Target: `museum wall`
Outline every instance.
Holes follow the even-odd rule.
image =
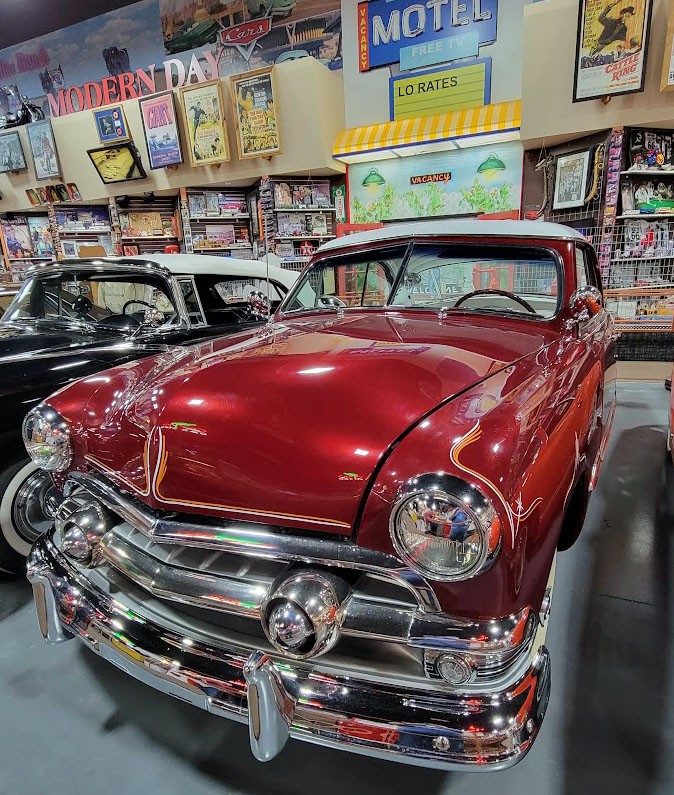
[[[644,92],[623,96],[615,96],[605,105],[600,99],[572,103],[576,39],[578,24],[578,0],[547,0],[525,7],[524,12],[522,91],[523,106],[521,134],[526,148],[561,142],[579,134],[603,130],[616,126],[659,126],[670,127],[674,125],[674,94],[660,91],[660,85],[669,7],[669,0],[654,0],[645,88]],[[541,79],[542,67],[545,63],[545,79]]]
[[[392,75],[401,73],[397,65],[373,69],[368,72],[360,72],[358,64],[358,41],[357,0],[342,0],[343,60],[343,74],[345,86],[346,116],[346,127],[354,127],[390,121],[389,94],[389,80]],[[493,44],[480,47],[480,57],[492,57],[491,103],[496,103],[521,98],[522,34],[523,10],[532,0],[502,0],[498,5],[497,41]],[[470,15],[473,3],[469,0],[463,3],[464,13]]]
[[[278,64],[275,70],[278,94],[277,111],[280,120],[284,152],[268,160],[254,159],[239,160],[236,151],[236,140],[232,114],[227,114],[229,141],[233,159],[219,167],[211,166],[193,168],[186,164],[168,169],[150,170],[137,99],[122,103],[132,136],[137,145],[147,175],[146,179],[115,185],[103,185],[90,161],[86,150],[100,146],[91,110],[51,119],[62,170],[63,182],[75,182],[84,201],[96,201],[124,193],[159,192],[197,184],[250,185],[262,175],[302,173],[315,176],[344,172],[345,166],[332,158],[332,145],[338,133],[344,126],[343,82],[340,76],[311,57]],[[30,205],[25,190],[38,186],[31,157],[27,157],[28,171],[0,174],[0,212],[28,209]],[[18,128],[24,151],[29,152],[26,127]],[[229,108],[229,82],[226,77],[222,82],[225,102]]]

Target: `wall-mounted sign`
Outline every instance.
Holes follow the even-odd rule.
[[[523,160],[523,147],[518,142],[485,147],[474,147],[455,152],[444,152],[348,165],[350,218],[353,223],[367,223],[402,219],[516,211],[520,208]]]
[[[358,4],[358,43],[360,72],[400,62],[401,51],[407,47],[455,37],[459,34],[478,34],[478,47],[496,41],[498,0],[429,0],[425,2],[411,3],[406,0],[372,0]],[[468,47],[468,40],[460,43],[441,45],[449,51],[454,48]],[[414,53],[405,53],[404,60],[414,57]],[[418,51],[422,58],[431,53]],[[452,54],[450,58],[458,58],[467,56]],[[440,61],[425,61],[427,65]]]
[[[573,102],[642,91],[644,87],[652,6],[652,0],[581,0],[579,10]]]
[[[391,120],[399,120],[452,112],[468,108],[481,106],[490,103],[491,71],[491,58],[484,58],[459,66],[447,67],[391,78],[390,83]]]
[[[465,58],[474,57],[479,54],[479,35],[477,31],[468,31],[470,32],[449,37],[410,45],[400,49],[400,70],[405,71],[421,68]]]

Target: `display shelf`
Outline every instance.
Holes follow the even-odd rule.
[[[655,261],[671,260],[674,259],[674,254],[669,255],[651,255],[653,256],[646,255],[635,257],[627,257],[615,256],[613,261],[615,264],[631,262],[643,263],[647,263]]]
[[[231,250],[252,249],[252,245],[244,244],[230,244],[232,245],[215,246],[211,246],[201,247],[195,246],[194,251],[201,253],[217,250]]]
[[[59,226],[58,230],[60,236],[81,235],[110,234],[112,230],[111,227],[100,227],[85,229],[86,228],[78,229],[63,228]]]
[[[319,240],[334,239],[335,235],[330,234],[322,235],[301,234],[293,235],[277,235],[274,236],[276,240],[283,241],[297,241],[299,242],[305,240]]]
[[[273,211],[277,213],[294,212],[324,212],[336,211],[334,206],[321,207],[317,206],[311,206],[309,207],[275,207]]]
[[[312,257],[306,256],[300,257],[286,258],[282,259],[282,264],[289,263],[305,263],[310,261]]]
[[[9,257],[6,259],[10,262],[33,261],[53,261],[55,257],[51,256],[47,257],[33,256],[27,257]]]
[[[670,176],[674,177],[674,169],[670,170],[650,169],[642,169],[636,170],[625,170],[620,172],[621,176],[634,176],[647,175]]]
[[[235,214],[233,215],[203,216],[189,216],[190,221],[205,222],[224,222],[232,220],[250,220],[250,214]]]
[[[176,240],[178,239],[177,235],[146,235],[130,236],[124,235],[119,238],[123,241],[129,241],[156,240]]]
[[[674,218],[674,212],[667,213],[650,213],[628,214],[618,215],[616,219],[619,220],[655,220],[661,218]]]

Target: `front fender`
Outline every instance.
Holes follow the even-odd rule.
[[[566,507],[574,485],[592,460],[591,452],[596,448],[596,424],[597,396],[601,389],[601,365],[592,359],[585,345],[569,339],[564,346],[554,345],[507,368],[460,395],[418,423],[391,452],[374,478],[362,510],[357,539],[359,544],[395,555],[388,528],[390,513],[403,484],[422,473],[443,472],[462,478],[481,491],[492,503],[499,516],[502,533],[501,551],[492,568],[468,581],[433,584],[442,608],[451,614],[482,619],[506,616],[527,606],[538,609],[543,598]]]

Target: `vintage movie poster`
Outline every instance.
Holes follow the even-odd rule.
[[[183,160],[175,109],[174,95],[172,91],[168,91],[139,100],[143,127],[150,163],[150,169],[156,169],[181,164]]]
[[[275,106],[273,69],[269,68],[234,76],[230,80],[233,101],[236,113],[237,133],[237,140],[240,158],[247,158],[272,155],[281,153],[280,131],[277,119],[277,110]]]
[[[10,131],[0,136],[0,173],[23,170],[27,168],[26,162],[20,138],[17,131]]]
[[[652,6],[652,0],[581,0],[577,38],[574,90],[573,102],[600,98],[608,96],[642,91],[644,86],[646,63]]]
[[[228,161],[230,157],[227,133],[225,123],[220,79],[188,86],[181,89],[185,127],[187,131],[189,157],[191,165],[208,165]]]
[[[26,129],[28,137],[36,175],[36,179],[40,180],[57,178],[60,176],[58,159],[52,127],[50,121],[39,121],[27,125]]]

